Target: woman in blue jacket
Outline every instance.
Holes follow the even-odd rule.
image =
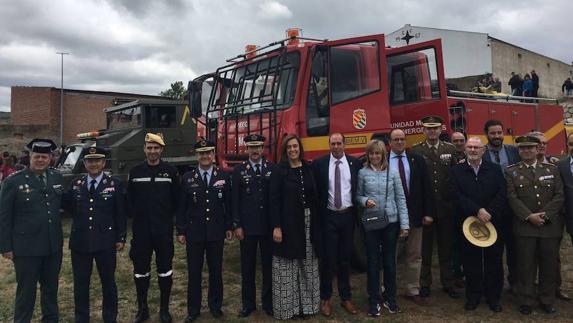
[[[409,227],[409,221],[406,201],[398,170],[389,170],[386,151],[384,143],[378,140],[371,140],[366,147],[366,164],[359,172],[356,198],[356,204],[362,207],[362,218],[381,217],[385,214],[388,218],[388,224],[380,229],[371,229],[368,224],[364,226],[365,234],[365,241],[367,252],[367,286],[369,297],[369,307],[368,316],[379,316],[382,298],[380,292],[380,249],[382,253],[382,264],[384,272],[384,285],[383,306],[391,313],[399,313],[399,308],[396,302],[396,250],[398,238],[403,238],[408,235]]]

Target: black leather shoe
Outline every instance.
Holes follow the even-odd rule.
[[[448,294],[449,297],[453,299],[457,299],[461,297],[461,294],[454,289],[456,288],[444,288],[443,291]]]
[[[524,315],[530,315],[532,311],[531,306],[523,305],[519,307],[519,312]]]
[[[478,304],[473,302],[466,302],[464,307],[466,311],[473,311],[477,309]]]
[[[250,316],[251,314],[254,310],[255,309],[242,309],[238,315],[238,317],[243,318]]]
[[[192,314],[188,316],[185,320],[185,323],[190,323],[195,321],[199,318],[200,314],[201,313],[195,313],[197,314]]]
[[[219,309],[215,309],[217,310],[212,310],[210,311],[213,317],[216,318],[221,318],[223,316],[223,312]]]
[[[274,312],[272,308],[268,309],[264,309],[264,311],[266,314],[267,315],[272,317],[273,315],[274,317]]]
[[[497,313],[502,312],[502,308],[500,304],[498,303],[494,304],[489,304],[489,306],[490,310],[494,312],[495,313]]]
[[[546,314],[552,314],[556,312],[556,310],[553,305],[549,304],[541,304],[541,307]]]
[[[160,320],[161,323],[172,323],[172,317],[169,312],[170,311],[164,310],[160,310],[159,314]]]
[[[149,312],[147,307],[146,307],[138,309],[136,316],[133,321],[133,323],[141,323],[149,319]]]
[[[419,296],[422,297],[429,297],[430,295],[430,288],[428,287],[421,287],[419,291]]]

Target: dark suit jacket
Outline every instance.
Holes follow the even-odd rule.
[[[521,159],[519,155],[517,147],[516,147],[512,145],[503,144],[507,153],[508,157],[508,165],[512,165],[517,163],[521,161]],[[485,147],[485,152],[483,156],[483,159],[487,161],[492,162],[490,154],[488,148],[487,144]]]
[[[417,227],[422,226],[422,220],[424,216],[435,217],[435,211],[434,198],[430,178],[424,158],[419,154],[408,149],[405,151],[410,170],[409,187],[409,193],[406,197],[410,222],[410,226]]]
[[[281,243],[274,243],[273,254],[282,257],[290,259],[304,259],[306,254],[304,210],[302,203],[302,195],[304,194],[310,205],[306,206],[310,209],[311,217],[310,232],[312,244],[317,255],[321,254],[322,237],[320,227],[320,214],[318,204],[318,196],[313,171],[311,165],[304,160],[302,168],[306,189],[303,193],[301,190],[301,181],[298,175],[298,170],[291,169],[288,163],[280,162],[276,167],[271,176],[270,191],[270,218],[272,228],[281,228],[283,239]]]
[[[94,196],[90,195],[88,189],[87,176],[83,176],[74,180],[66,196],[64,205],[66,210],[72,214],[73,218],[69,243],[70,249],[75,251],[88,253],[115,248],[115,242],[125,242],[126,237],[127,219],[125,211],[125,204],[121,182],[119,178],[107,176],[105,173],[97,187]]]
[[[466,162],[458,164],[450,169],[449,184],[450,191],[455,201],[457,211],[456,215],[461,224],[468,216],[477,216],[479,209],[484,208],[492,217],[491,222],[497,228],[501,227],[503,218],[508,209],[506,196],[507,194],[506,181],[500,166],[492,162],[483,160],[476,177],[472,167]]]
[[[557,166],[563,183],[565,201],[564,206],[565,222],[567,230],[570,234],[573,233],[573,176],[571,172],[570,167],[571,157],[569,156],[557,162]]]
[[[329,171],[329,166],[331,154],[329,154],[318,159],[313,162],[312,165],[314,171],[319,200],[320,211],[324,213],[327,208],[328,202]],[[356,158],[345,154],[350,169],[351,181],[351,199],[353,202],[356,191],[358,172],[362,166],[361,162]]]
[[[186,235],[187,241],[200,242],[220,241],[225,239],[225,230],[232,230],[231,189],[231,177],[226,173],[215,166],[208,184],[202,180],[201,170],[196,168],[188,172],[182,177],[181,188],[181,196],[179,200],[179,205],[176,217],[177,235]]]

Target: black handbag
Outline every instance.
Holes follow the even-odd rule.
[[[384,203],[381,209],[383,214],[368,214],[363,211],[361,215],[361,219],[363,226],[365,232],[376,230],[383,229],[389,224],[389,220],[388,216],[385,211],[386,204],[388,195],[388,191],[389,177],[390,175],[388,167],[387,170],[385,196]]]

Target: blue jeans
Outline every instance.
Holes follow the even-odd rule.
[[[380,292],[380,257],[382,257],[382,266],[384,273],[383,279],[385,291],[383,296],[385,301],[396,303],[396,251],[400,228],[398,222],[391,223],[384,229],[365,232],[365,242],[367,253],[367,288],[369,296],[369,304],[382,303],[382,298]]]

